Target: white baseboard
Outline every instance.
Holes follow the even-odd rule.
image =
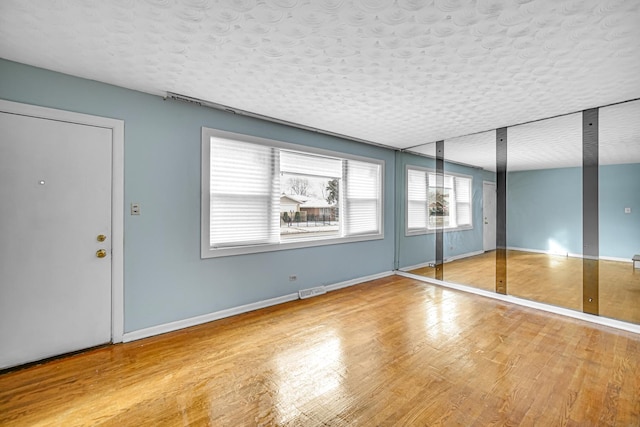
[[[123,342],[129,342],[186,328],[232,316],[287,302],[295,300],[299,298],[298,293],[292,293],[283,296],[235,307],[194,317],[155,326],[130,332],[124,334],[123,338]]]
[[[260,309],[300,299],[297,292],[278,297],[260,301],[198,316],[159,325],[130,332],[124,334],[122,340],[125,343],[186,328],[213,321]],[[328,292],[376,279],[394,275],[394,271],[390,271],[324,286]]]
[[[583,258],[583,255],[574,253],[564,252],[561,253],[544,250],[526,248],[514,247],[507,247],[508,250],[527,252],[544,254],[549,255],[561,256],[568,257],[579,258]]]
[[[480,250],[482,251],[476,251],[462,254],[449,257],[444,259],[445,263],[461,259],[479,255],[483,254],[486,251]]]
[[[437,280],[406,272],[396,271],[397,275],[440,286],[478,295],[539,310],[561,315],[605,326],[640,334],[640,325],[609,318],[593,315],[564,308],[529,300],[523,299],[509,295],[504,295],[489,291],[468,286]]]
[[[404,267],[399,268],[399,271],[409,271],[425,267],[427,267],[434,264],[435,262],[434,260],[430,260],[422,263]]]
[[[480,255],[486,252],[482,250],[478,251],[470,252],[449,257],[444,259],[445,263],[465,258]],[[410,266],[403,267],[398,270],[402,271],[408,271],[429,266],[434,264],[436,260],[431,260],[426,262]]]
[[[369,281],[378,279],[390,276],[396,274],[392,271],[387,271],[389,272],[384,272],[368,276],[358,278],[329,285],[325,285],[326,291],[332,291],[344,288],[351,286]]]
[[[599,259],[602,260],[613,261],[617,262],[621,262],[632,263],[633,262],[631,258],[620,258],[616,257],[600,256]]]
[[[506,249],[510,250],[528,252],[545,254],[550,255],[563,256],[567,257],[580,258],[584,258],[583,254],[569,253],[559,253],[548,251],[534,249],[514,247],[509,247]],[[624,258],[603,256],[599,256],[598,259],[603,260],[611,261],[632,263],[632,258]]]

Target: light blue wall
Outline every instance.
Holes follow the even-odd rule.
[[[600,255],[612,257],[629,259],[635,254],[640,254],[640,163],[604,166],[599,167],[599,233]],[[630,214],[624,214],[624,207],[632,208]]]
[[[125,207],[134,201],[141,204],[141,216],[135,217],[125,214],[124,282],[125,332],[132,331],[280,296],[313,286],[335,283],[392,270],[394,258],[394,151],[349,141],[210,109],[164,100],[160,97],[36,68],[0,59],[0,99],[125,120]],[[200,158],[202,126],[247,134],[385,160],[384,239],[372,241],[204,260],[200,260]],[[297,274],[298,282],[288,282],[289,274]]]
[[[567,253],[582,254],[582,168],[564,168],[511,172],[507,176],[507,246],[512,247],[547,251],[554,249]]]
[[[582,168],[561,168],[507,173],[507,232],[508,246],[547,251],[563,247],[567,253],[582,254]],[[600,256],[629,259],[640,251],[640,164],[599,166],[599,224]],[[624,207],[632,208],[630,214],[624,214]]]
[[[418,265],[435,260],[435,233],[413,236],[406,236],[406,166],[409,165],[435,169],[435,160],[407,153],[397,153],[396,169],[397,225],[397,249],[397,267],[401,268]],[[461,231],[445,231],[443,245],[445,259],[451,257],[483,250],[482,202],[483,180],[495,181],[495,174],[477,168],[473,168],[445,162],[445,173],[449,172],[473,176],[472,200],[473,218],[473,229]]]

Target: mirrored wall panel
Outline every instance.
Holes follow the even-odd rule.
[[[598,225],[599,231],[599,315],[640,324],[640,261],[633,263],[634,256],[640,258],[640,100],[599,108],[599,166],[598,171],[599,193]]]
[[[403,185],[398,197],[399,222],[404,231],[399,238],[397,253],[399,268],[424,277],[510,295],[529,300],[632,323],[640,324],[640,163],[640,101],[636,100],[496,130],[424,144],[398,154],[398,181]]]
[[[578,113],[507,128],[507,186],[506,193],[507,217],[507,293],[518,297],[581,311],[583,289],[582,272],[582,207],[582,113]]]
[[[401,201],[404,212],[404,231],[399,249],[401,261],[411,273],[433,279],[442,278],[441,272],[437,275],[436,232],[438,223],[430,212],[430,204],[435,203],[436,194],[436,142],[422,145],[411,150],[415,154],[403,153],[403,165],[405,199]],[[439,264],[437,268],[443,268]]]
[[[496,131],[490,131],[443,141],[425,144],[410,150],[418,156],[402,152],[406,185],[406,200],[403,200],[405,232],[400,240],[399,253],[402,266],[408,264],[406,270],[424,277],[443,280],[448,282],[472,286],[491,291],[495,290],[496,205]],[[415,254],[421,250],[425,255],[422,259]]]
[[[444,152],[443,197],[439,200],[443,205],[445,221],[443,239],[443,273],[445,281],[472,286],[491,291],[495,291],[496,207],[496,131],[491,131],[444,140]]]

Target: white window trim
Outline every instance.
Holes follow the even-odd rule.
[[[201,154],[201,259],[286,250],[374,240],[384,239],[384,212],[385,164],[384,160],[350,154],[280,141],[243,134],[202,127]],[[275,244],[264,244],[219,248],[215,249],[210,247],[209,242],[210,207],[209,203],[210,163],[210,137],[216,137],[235,140],[313,154],[378,164],[381,172],[380,179],[380,233],[375,233],[342,237],[332,237],[312,239],[285,241]]]
[[[409,229],[409,211],[408,207],[409,203],[408,192],[409,178],[408,180],[409,170],[415,170],[430,173],[436,173],[436,169],[422,167],[413,165],[406,165],[405,170],[405,202],[404,206],[405,212],[405,237],[437,233],[437,229],[422,228],[424,229]],[[471,183],[471,188],[470,207],[471,209],[470,224],[462,226],[452,227],[445,227],[442,229],[444,233],[469,230],[473,229],[473,216],[474,212],[473,205],[473,185],[474,183],[473,176],[459,173],[445,172],[444,175],[449,176],[465,178],[469,179]]]

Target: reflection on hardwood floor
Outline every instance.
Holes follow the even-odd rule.
[[[445,281],[455,283],[468,285],[490,291],[495,291],[496,286],[495,279],[496,269],[495,265],[496,255],[495,251],[491,251],[483,254],[465,258],[450,262],[444,264],[443,273],[443,277]],[[409,271],[412,273],[430,278],[435,278],[435,268],[429,267],[423,267]]]
[[[522,298],[575,310],[582,311],[582,259],[576,258],[520,251],[507,251],[507,293]],[[630,263],[599,260],[599,315],[628,322],[640,324],[640,269],[634,269]],[[483,254],[446,263],[443,269],[444,281],[466,285],[495,292],[495,252],[488,252]],[[436,270],[428,266],[410,272],[434,279]]]
[[[139,341],[99,349],[0,375],[0,425],[35,426],[61,425],[148,426],[204,425],[227,426],[281,425],[303,426],[530,425],[551,426],[640,425],[640,336],[629,333],[396,276],[392,276],[305,300],[297,301]]]

